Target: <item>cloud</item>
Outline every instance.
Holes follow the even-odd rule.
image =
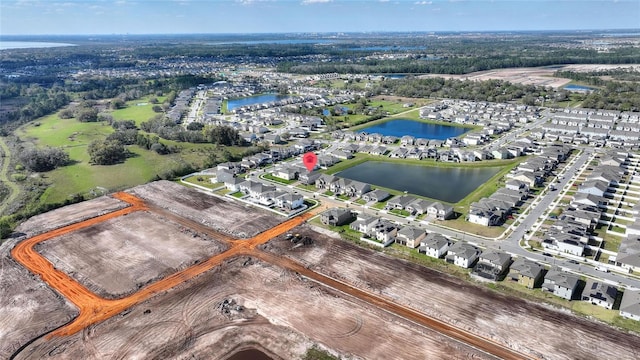
[[[379,0],[379,2],[383,3],[391,1],[389,0]]]
[[[315,4],[324,3],[328,3],[334,1],[332,0],[303,0],[302,3],[304,5]]]
[[[413,4],[417,5],[432,5],[433,2],[431,1],[418,1]]]
[[[261,3],[273,1],[271,0],[235,0],[235,2],[240,4],[242,5],[249,6],[257,3]]]

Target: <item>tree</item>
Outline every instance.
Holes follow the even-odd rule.
[[[206,134],[207,139],[212,143],[217,144],[230,146],[233,145],[242,145],[244,142],[242,138],[237,130],[229,126],[214,126],[207,129]]]
[[[0,217],[0,239],[3,239],[7,237],[11,234],[13,230],[13,226],[10,220],[6,217],[2,217],[1,219]]]
[[[150,149],[158,154],[163,155],[170,153],[170,149],[164,144],[159,142],[156,142],[151,145]]]
[[[126,159],[127,155],[126,149],[120,141],[112,139],[103,141],[96,140],[90,143],[88,147],[88,151],[91,163],[97,165],[110,165],[122,162]]]
[[[105,139],[110,140],[116,140],[125,145],[131,145],[137,142],[138,129],[119,129],[111,134]]]
[[[111,108],[116,110],[119,109],[126,107],[126,105],[125,101],[119,98],[116,98],[111,101]]]
[[[43,149],[36,149],[34,148],[21,150],[18,159],[29,171],[42,172],[49,171],[61,166],[68,164],[70,160],[69,155],[60,148],[47,147]]]
[[[187,130],[191,130],[196,131],[201,130],[204,128],[204,124],[197,122],[192,122],[187,125]]]
[[[97,109],[93,108],[86,108],[78,111],[78,113],[77,117],[80,122],[96,122],[97,120],[98,113]]]
[[[73,118],[74,114],[73,110],[68,108],[67,109],[63,109],[59,114],[59,118],[64,119],[68,119]]]
[[[159,105],[154,105],[152,108],[153,111],[157,113],[160,113],[164,111],[163,107]]]

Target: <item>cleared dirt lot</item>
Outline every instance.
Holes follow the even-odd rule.
[[[43,214],[35,216],[18,226],[16,232],[24,234],[21,237],[6,241],[0,248],[0,358],[5,359],[20,347],[33,338],[58,327],[68,322],[78,314],[77,309],[56,292],[50,288],[37,276],[30,272],[11,258],[10,251],[19,240],[23,239],[25,235],[31,236],[87,219],[128,206],[125,202],[107,196],[71,205]]]
[[[74,306],[68,303],[58,294],[52,290],[40,279],[9,257],[9,250],[15,242],[11,240],[0,247],[0,359],[8,359],[17,349],[36,336],[65,324],[78,314]]]
[[[147,284],[192,265],[198,261],[224,251],[227,246],[195,232],[174,224],[155,214],[141,211],[117,218],[37,244],[35,249],[52,262],[55,267],[63,271],[100,296],[107,298],[118,298],[132,293]]]
[[[308,265],[311,269],[379,294],[461,328],[508,346],[516,350],[539,358],[562,359],[600,359],[604,358],[635,359],[634,349],[640,348],[640,337],[624,333],[604,325],[516,298],[507,297],[432,270],[386,256],[378,252],[360,248],[350,243],[314,232],[307,226],[301,226],[293,231],[314,238],[314,245],[292,249],[291,243],[281,237],[262,246],[267,251],[288,256]]]
[[[316,341],[346,357],[369,359],[397,358],[402,359],[431,358],[487,358],[484,354],[364,304],[354,299],[347,299],[320,285],[303,279],[278,267],[243,257],[231,261],[169,292],[134,307],[126,315],[118,315],[73,336],[38,340],[19,355],[18,359],[139,358],[206,358],[223,359],[240,346],[255,343],[281,359],[297,359]],[[233,300],[233,306],[223,306],[224,300]],[[243,306],[241,311],[236,310],[238,305]]]
[[[29,236],[33,236],[44,232],[111,212],[128,206],[128,204],[113,197],[103,196],[98,198],[76,204],[70,205],[42,214],[33,217],[22,223],[16,228],[16,232]]]
[[[130,189],[131,193],[144,199],[150,204],[170,211],[176,214],[201,223],[213,229],[237,238],[249,238],[276,225],[286,219],[284,217],[276,216],[272,213],[228,199],[224,199],[206,194],[194,189],[185,187],[168,181],[159,181]]]

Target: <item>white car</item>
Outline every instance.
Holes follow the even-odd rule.
[[[604,272],[606,273],[610,272],[610,269],[606,267],[602,266],[597,266],[596,265],[595,270]]]

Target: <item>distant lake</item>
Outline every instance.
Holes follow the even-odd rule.
[[[563,87],[565,89],[571,91],[579,91],[584,92],[593,91],[596,89],[586,86],[571,84],[572,85],[567,85]]]
[[[40,48],[62,47],[67,46],[77,46],[73,44],[62,43],[40,42],[11,41],[0,41],[0,50],[15,49]]]
[[[274,94],[263,94],[249,97],[229,99],[227,103],[227,108],[229,112],[239,107],[250,105],[266,103],[273,102],[284,99],[289,98],[289,96],[285,96]]]
[[[424,47],[414,46],[362,46],[358,47],[353,47],[348,50],[357,51],[400,51],[415,50],[424,49]]]
[[[367,161],[338,173],[337,176],[367,183],[400,191],[406,191],[410,193],[450,203],[456,203],[461,200],[500,171],[500,167],[487,167],[477,168],[457,167],[453,168],[447,167],[431,167],[388,162]]]
[[[389,73],[391,74],[374,74],[377,76],[384,76],[385,78],[398,79],[405,78],[406,76],[406,74],[395,74]]]
[[[470,131],[470,128],[459,127],[428,123],[407,119],[396,119],[376,124],[359,130],[358,132],[363,131],[370,133],[379,133],[385,136],[392,136],[401,137],[406,135],[410,135],[419,138],[442,140],[458,136]]]
[[[327,44],[334,43],[337,41],[325,39],[274,39],[272,40],[245,40],[224,42],[214,43],[210,43],[210,45],[219,45],[240,44],[247,45],[270,44],[318,44]]]

